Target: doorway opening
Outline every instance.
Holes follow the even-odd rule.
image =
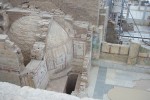
[[[68,77],[66,87],[66,92],[67,94],[71,94],[75,89],[77,80],[78,79],[78,75],[76,74],[70,74]]]

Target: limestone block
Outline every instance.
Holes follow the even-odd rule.
[[[87,81],[88,80],[87,76],[81,76],[82,80],[86,80]]]
[[[27,4],[22,4],[22,8],[26,9],[27,8],[30,6]]]
[[[137,56],[146,58],[150,55],[148,53],[139,53],[139,55]]]
[[[47,71],[46,73],[39,85],[38,88],[45,89],[47,87],[49,80],[49,73]]]
[[[138,53],[139,53],[140,43],[134,42],[135,41],[131,42],[130,46],[130,50],[129,55],[131,57],[137,57]]]
[[[14,47],[14,42],[12,42],[9,40],[5,40],[5,47],[6,49],[10,49]]]
[[[81,34],[81,38],[83,39],[87,39],[87,34]]]
[[[85,82],[81,82],[80,84],[81,86],[85,86],[87,84]]]
[[[5,43],[4,42],[0,42],[0,49],[4,49],[5,45]]]
[[[120,45],[116,44],[112,44],[111,47],[110,53],[117,54],[119,54],[119,51]]]
[[[139,52],[144,53],[150,53],[150,49],[149,46],[143,45],[141,45]]]
[[[15,70],[19,71],[20,69],[21,67],[22,69],[23,61],[23,57],[21,52],[17,50],[17,48],[12,49],[8,49],[4,48],[6,49],[0,49],[0,66],[1,64],[0,68],[5,66],[5,69],[7,66],[8,69]]]
[[[102,52],[109,53],[110,48],[110,44],[105,42],[103,42],[102,45]]]
[[[1,13],[3,17],[3,21],[1,22],[2,28],[3,26],[4,34],[8,28],[9,24],[9,18],[5,11],[2,11]],[[4,5],[3,6],[4,8]],[[5,6],[6,8],[6,5]]]
[[[21,85],[19,75],[17,72],[11,72],[3,70],[0,70],[0,81],[5,82],[7,82],[12,83],[17,85]]]
[[[106,15],[104,14],[100,14],[99,17],[99,25],[104,25],[105,21],[105,19]]]
[[[1,65],[0,67],[2,70],[6,69],[10,71],[20,71],[23,67],[24,66],[23,63],[23,57],[21,51],[19,47],[9,40],[8,36],[4,34],[3,34],[1,35],[0,36],[0,41],[1,39],[0,44],[0,65]]]
[[[4,34],[0,34],[0,42],[4,42],[8,37],[8,36]]]
[[[30,5],[29,8],[31,9],[35,9],[35,6],[34,5]]]
[[[129,47],[124,45],[119,46],[121,47],[120,50],[120,54],[127,55],[128,55],[129,51]]]
[[[139,52],[140,47],[140,43],[137,41],[132,40],[130,46],[129,55],[127,63],[130,64],[136,64],[137,63],[137,59]]]
[[[101,13],[106,13],[106,9],[101,8],[99,11]]]
[[[42,60],[44,58],[45,48],[45,43],[41,42],[35,42],[34,46],[33,44],[33,49],[31,51],[31,58],[33,59]]]
[[[47,34],[48,33],[43,32],[45,33],[37,33],[36,36],[36,41],[38,41],[45,42],[45,41]]]
[[[2,70],[4,67],[4,69],[7,68],[8,70],[12,70],[19,71],[20,69],[19,62],[18,64],[18,59],[15,57],[10,57],[12,58],[6,57],[5,58],[5,54],[3,57],[0,57],[0,69],[2,66]]]
[[[25,78],[29,81],[31,82],[28,83],[24,83],[24,84],[32,87],[45,89],[49,81],[48,71],[47,68],[46,63],[45,61],[37,60],[31,60],[29,64],[26,66],[25,70],[21,73],[22,79],[26,79]]]

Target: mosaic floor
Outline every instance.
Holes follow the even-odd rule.
[[[144,94],[143,97],[146,97],[146,92],[150,95],[150,74],[147,73],[135,72],[133,70],[129,71],[117,69],[104,67],[99,67],[98,69],[94,68],[95,72],[97,75],[95,82],[95,87],[92,88],[94,88],[92,97],[96,98],[94,99],[106,100],[110,100],[108,96],[108,95],[113,97],[111,98],[116,98],[110,94],[114,94],[114,91],[122,91],[122,93],[126,91],[129,91],[129,93],[131,88],[131,92],[136,93],[136,92],[141,94],[142,96],[142,92]],[[116,90],[119,88],[121,90]],[[130,90],[126,90],[126,88],[128,89]],[[148,96],[149,99],[150,100],[150,97]],[[146,98],[144,99],[147,100]],[[94,72],[93,73],[94,75]],[[94,86],[94,83],[93,84]],[[140,92],[137,92],[138,91]]]

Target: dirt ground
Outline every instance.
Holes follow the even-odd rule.
[[[82,20],[89,21],[95,24],[96,24],[98,11],[98,0],[49,0],[51,1],[60,8],[66,13],[73,15],[73,17],[77,20]]]
[[[68,14],[72,15],[75,20],[84,21],[88,21],[92,23],[92,24],[96,24],[98,13],[98,1],[100,0],[8,0],[13,6],[17,6],[23,3],[24,2],[28,2],[34,6],[36,6],[36,7],[41,9],[42,10],[49,11],[53,9],[60,9],[67,14]]]

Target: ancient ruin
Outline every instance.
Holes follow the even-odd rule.
[[[144,1],[135,2],[131,0],[127,2],[123,0],[116,1],[112,0],[56,0],[1,0],[0,3],[0,100],[68,100],[92,100],[96,99],[101,100],[150,100],[150,35],[149,29],[150,7],[146,4],[142,5]],[[141,18],[141,12],[143,15]]]

